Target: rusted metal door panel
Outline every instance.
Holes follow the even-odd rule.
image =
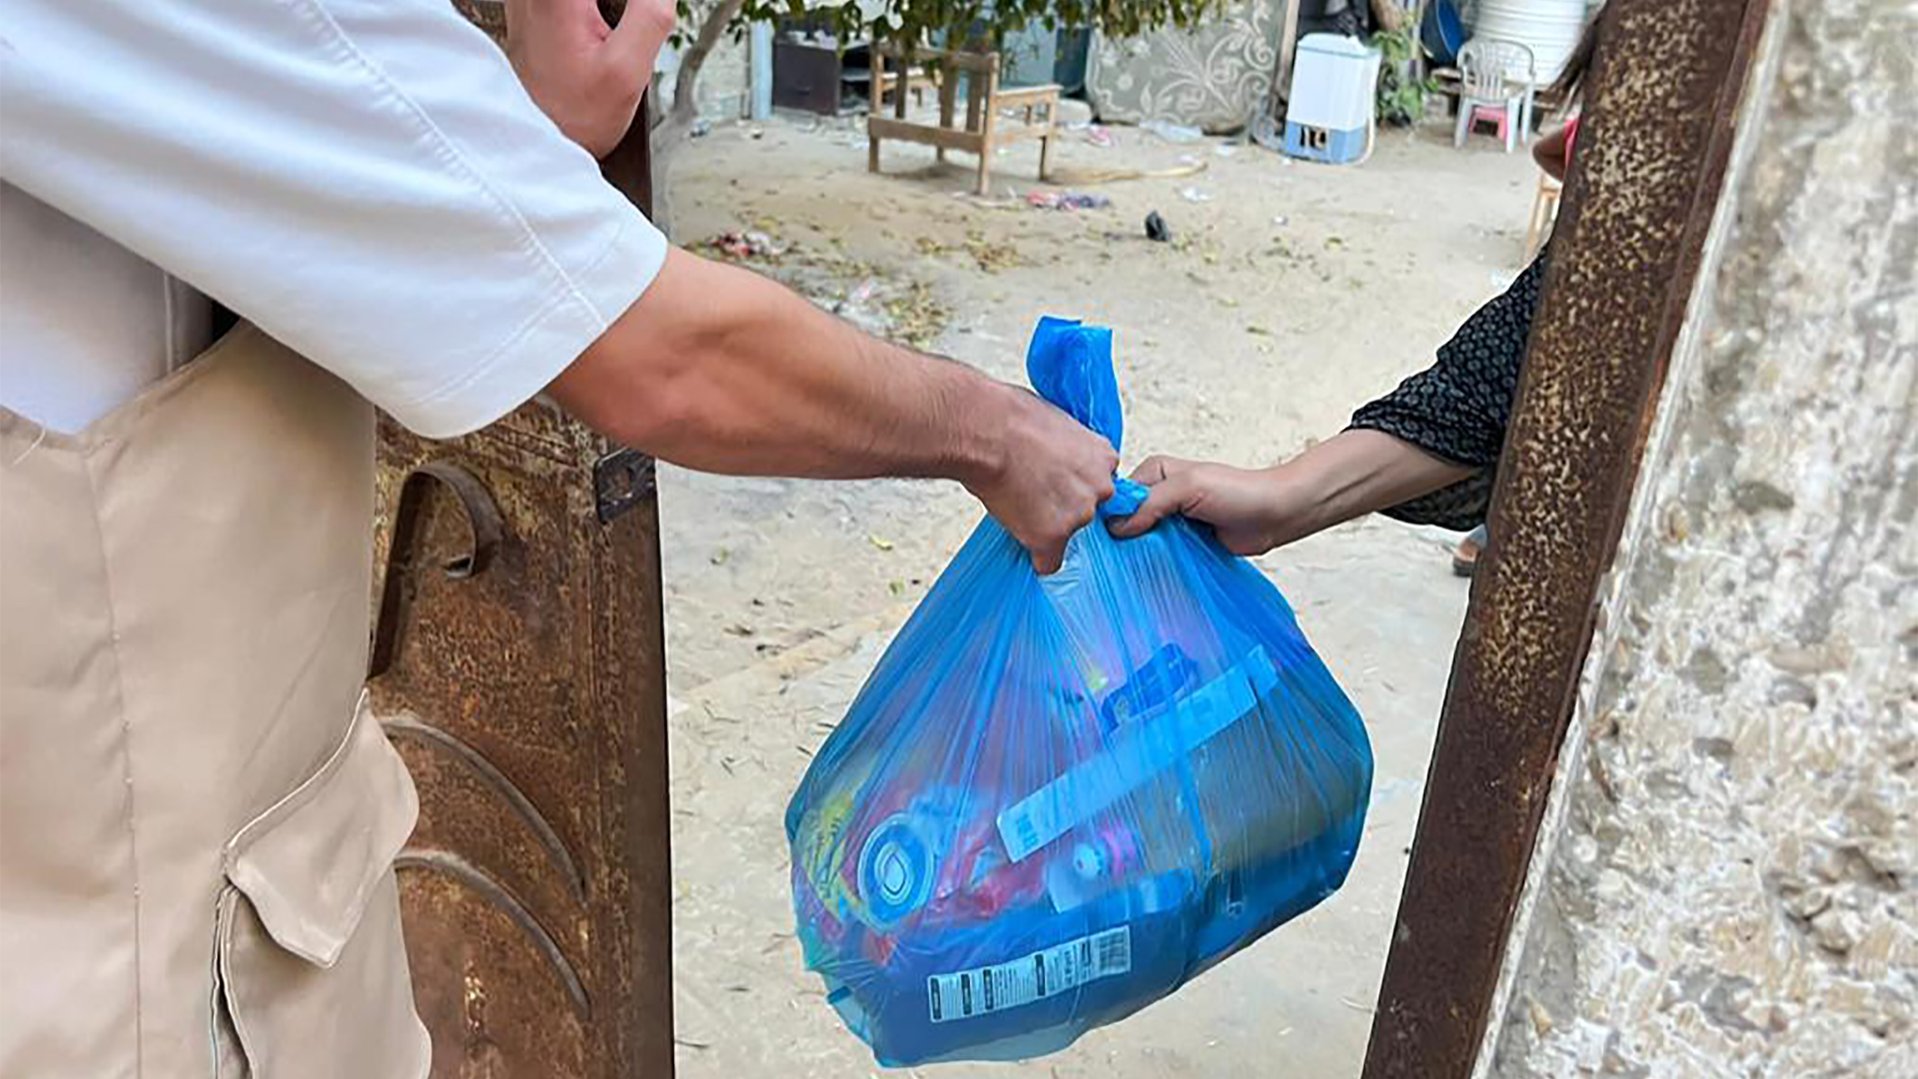
[[[1554,775],[1597,614],[1599,588],[1613,561],[1653,414],[1692,291],[1724,178],[1749,63],[1769,7],[1763,0],[1610,0],[1596,64],[1587,79],[1585,117],[1494,493],[1490,532],[1454,663],[1363,1074],[1366,1079],[1466,1079],[1487,1027],[1501,962]]]
[[[619,451],[549,407],[535,402],[473,437],[432,444],[383,421],[379,445],[376,614],[370,687],[375,709],[415,776],[421,796],[420,824],[399,862],[408,949],[420,1011],[434,1038],[434,1077],[662,1077],[671,1075],[670,880],[658,526],[649,459]],[[644,209],[650,196],[644,136],[629,140],[608,160],[607,175]],[[497,37],[503,30],[499,5],[457,4]]]

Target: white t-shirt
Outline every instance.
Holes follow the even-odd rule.
[[[665,259],[666,241],[530,101],[499,49],[441,0],[0,0],[0,404],[60,431],[80,430],[207,345],[211,297],[341,377],[415,431],[440,438],[482,427],[537,394],[641,295]]]

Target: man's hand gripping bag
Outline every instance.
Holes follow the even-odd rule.
[[[889,1067],[952,1059],[1021,1059],[1061,1049],[1087,1030],[1128,1016],[1327,896],[1344,881],[1359,842],[1372,774],[1371,750],[1357,712],[1305,640],[1284,598],[1255,567],[1225,551],[1204,528],[1174,517],[1139,539],[1116,541],[1098,524],[1076,535],[1058,575],[1037,577],[1023,549],[990,518],[979,526],[888,649],[846,716],[815,757],[786,812],[799,940],[844,1021]],[[1028,357],[1029,378],[1047,399],[1119,444],[1123,428],[1107,330],[1047,318],[1038,326]],[[1105,514],[1136,510],[1144,490],[1124,480]]]

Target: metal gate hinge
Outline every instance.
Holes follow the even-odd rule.
[[[594,487],[597,515],[602,524],[609,523],[643,500],[652,496],[656,489],[656,472],[654,458],[630,449],[619,449],[600,458],[594,466]]]

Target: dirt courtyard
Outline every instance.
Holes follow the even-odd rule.
[[[974,199],[968,158],[935,169],[931,149],[887,144],[884,176],[868,175],[863,131],[852,122],[778,118],[762,124],[722,124],[675,155],[669,189],[675,241],[698,249],[726,231],[766,233],[753,264],[855,321],[1021,382],[1025,337],[1043,313],[1112,325],[1127,414],[1127,465],[1154,451],[1266,464],[1340,430],[1352,409],[1428,363],[1434,347],[1517,272],[1537,173],[1524,153],[1505,155],[1490,137],[1455,151],[1445,130],[1382,132],[1373,158],[1359,168],[1318,167],[1215,139],[1176,144],[1136,129],[1110,128],[1110,146],[1070,132],[1054,152],[1066,186],[1034,183],[1037,150],[1025,146],[997,160],[992,198]],[[794,941],[782,813],[797,781],[890,637],[980,516],[976,504],[956,485],[896,482],[830,484],[719,478],[661,469],[673,772],[676,1022],[680,1074],[693,1079],[868,1076],[880,1070],[825,1002]],[[1258,560],[1295,606],[1305,631],[1366,719],[1378,764],[1360,857],[1343,891],[1165,1000],[1050,1057],[1021,1064],[931,1066],[916,1073],[937,1076],[1290,1076],[1343,1079],[1359,1070],[1467,584],[1449,573],[1449,535],[1377,518],[1355,522]],[[1110,197],[1111,207],[1066,212],[1029,207],[1025,193],[1066,187]],[[1184,171],[1185,175],[1073,186],[1071,171]],[[1174,243],[1148,242],[1141,221],[1154,209],[1172,226]]]

